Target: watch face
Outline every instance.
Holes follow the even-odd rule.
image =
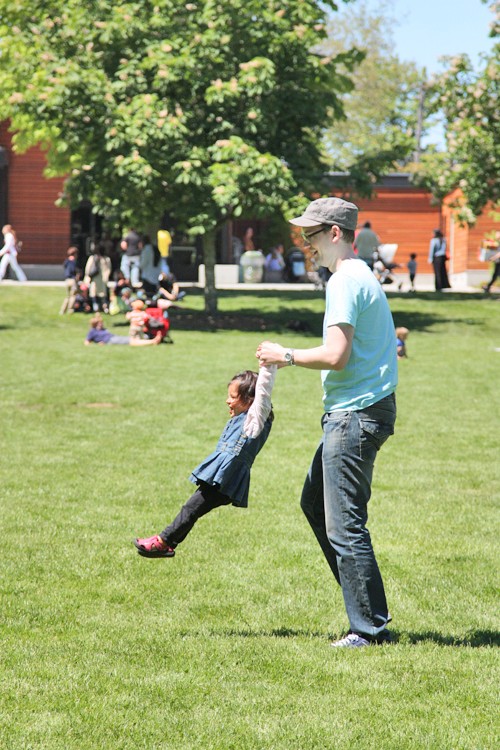
[[[284,355],[284,358],[285,362],[289,364],[292,360],[292,356],[290,352],[286,352]]]

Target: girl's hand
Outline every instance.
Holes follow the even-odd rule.
[[[283,366],[286,364],[284,355],[287,349],[277,343],[273,343],[265,340],[264,342],[260,343],[256,352],[256,356],[259,360],[260,365],[266,365],[275,364],[279,366]]]

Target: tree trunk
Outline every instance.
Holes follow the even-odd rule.
[[[204,292],[205,298],[205,312],[210,316],[214,316],[217,312],[217,292],[215,286],[215,261],[216,257],[215,246],[215,232],[209,232],[204,236],[203,241],[205,272],[205,288]]]

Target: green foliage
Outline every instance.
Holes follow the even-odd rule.
[[[377,458],[369,525],[385,581],[397,641],[393,646],[338,653],[327,644],[347,628],[342,598],[298,504],[302,483],[320,434],[321,392],[319,372],[290,367],[278,373],[273,399],[276,418],[269,440],[253,466],[249,509],[220,508],[201,520],[170,561],[140,559],[131,543],[133,536],[158,532],[190,494],[189,470],[213,448],[226,419],[226,383],[239,369],[256,366],[255,347],[264,336],[297,347],[314,345],[320,336],[324,301],[321,293],[220,293],[222,314],[261,318],[266,330],[180,331],[172,315],[173,347],[83,347],[90,317],[57,315],[64,289],[3,286],[0,314],[0,351],[2,359],[2,528],[0,720],[0,746],[9,750],[171,750],[474,750],[496,748],[498,665],[497,581],[498,535],[497,410],[499,305],[480,295],[389,296],[395,323],[410,328],[409,358],[401,362],[396,431]],[[311,336],[295,334],[285,327],[292,317],[310,323]],[[190,305],[201,311],[203,299],[190,294]],[[115,317],[106,325],[122,333]],[[193,378],[193,360],[202,377]]]
[[[499,112],[500,42],[496,41],[490,54],[484,56],[476,71],[466,54],[447,59],[447,69],[432,83],[431,94],[435,110],[443,113],[445,123],[447,150],[445,157],[440,154],[432,154],[423,158],[421,167],[417,171],[420,179],[432,189],[436,197],[442,198],[458,186],[464,195],[457,202],[458,216],[461,221],[472,225],[489,202],[497,212],[500,200],[500,119]],[[500,7],[498,3],[490,2],[494,18],[490,36],[498,40],[500,36]]]
[[[360,194],[369,194],[373,184],[384,172],[397,170],[411,158],[418,147],[420,102],[425,75],[414,63],[401,61],[395,54],[391,28],[396,22],[387,3],[381,3],[373,11],[365,0],[350,6],[331,19],[328,25],[328,40],[321,46],[326,52],[339,53],[351,48],[358,49],[360,63],[350,75],[355,87],[342,98],[346,117],[327,127],[324,135],[330,169],[349,172],[349,183]],[[423,132],[428,123],[424,117]]]
[[[231,216],[275,211],[296,188],[318,171],[321,161],[320,131],[329,112],[342,113],[339,95],[350,87],[348,76],[338,71],[335,58],[325,58],[313,52],[325,35],[324,5],[314,0],[200,0],[188,4],[164,0],[129,2],[74,0],[13,4],[0,0],[0,69],[3,80],[0,102],[3,116],[11,119],[18,151],[41,142],[47,150],[48,175],[69,175],[63,200],[91,200],[95,210],[120,223],[148,224],[158,220],[166,209],[192,232],[209,231]]]

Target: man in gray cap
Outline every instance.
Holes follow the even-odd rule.
[[[261,364],[294,365],[322,371],[324,416],[322,420],[323,436],[313,459],[302,491],[301,506],[315,534],[328,563],[342,591],[350,627],[348,635],[332,643],[334,647],[357,647],[386,642],[391,638],[386,628],[390,619],[382,580],[366,525],[374,461],[379,448],[393,432],[396,417],[395,390],[397,383],[397,361],[395,329],[387,300],[381,286],[365,262],[356,257],[352,246],[358,211],[355,205],[339,198],[324,198],[311,202],[303,215],[290,222],[304,228],[303,237],[311,246],[319,265],[325,266],[333,273],[326,288],[326,304],[322,346],[305,349],[291,349],[266,341],[259,345],[256,354]]]

